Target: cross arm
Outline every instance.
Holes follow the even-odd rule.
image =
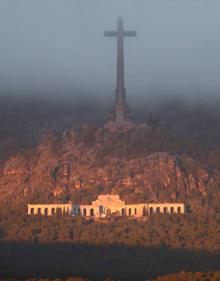
[[[136,31],[124,31],[123,34],[123,36],[127,37],[136,36],[137,32],[136,34]]]
[[[117,37],[118,34],[117,31],[105,31],[104,34],[104,36],[109,37]]]

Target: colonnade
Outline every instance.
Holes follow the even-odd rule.
[[[104,217],[113,214],[120,216],[139,217],[156,214],[185,214],[185,205],[182,203],[163,203],[135,204],[125,205],[127,204],[122,205],[114,206],[116,205],[108,206],[81,205],[73,205],[70,203],[67,204],[28,204],[28,215],[37,215],[37,214],[41,215],[50,216],[54,214],[69,214],[73,216],[92,217]]]
[[[147,213],[150,214],[160,213],[175,214],[184,214],[185,212],[185,205],[182,203],[164,203],[158,204],[159,203],[155,204],[147,204]]]
[[[72,204],[68,204],[70,203],[66,204],[28,204],[28,215],[37,215],[37,214],[41,215],[50,216],[56,214],[71,214],[72,206]]]

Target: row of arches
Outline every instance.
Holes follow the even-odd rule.
[[[123,208],[122,207],[121,214],[123,216],[137,216],[137,208],[125,208],[127,209]]]
[[[94,209],[92,208],[73,208],[72,214],[76,216],[92,216],[92,218],[95,214]]]
[[[154,207],[152,206],[148,208],[144,206],[142,210],[140,209],[137,210],[137,208],[128,208],[124,209],[124,207],[121,211],[121,215],[124,216],[137,216],[137,215],[141,216],[145,216],[153,214],[161,214],[159,213],[166,214],[180,214],[184,213],[183,208],[182,208],[179,206],[176,207],[172,206],[157,206],[159,207],[154,206]]]
[[[153,214],[157,213],[157,214],[161,213],[168,214],[179,214],[183,213],[182,208],[180,206],[176,207],[171,206],[171,207],[166,206],[162,207],[163,206],[159,206],[157,207],[149,207],[147,212],[147,210],[145,206],[143,209],[143,215],[148,214]]]
[[[104,215],[110,215],[114,213],[115,213],[122,216],[137,216],[137,208],[127,208],[129,209],[122,208],[122,209],[117,211],[117,212],[112,211],[110,208],[106,208],[106,209],[102,207],[102,209],[99,208],[99,216]],[[72,214],[76,216],[95,216],[95,212],[93,208],[73,208]]]
[[[101,206],[96,207],[88,205],[89,206],[77,205],[73,206],[70,204],[62,204],[54,205],[56,204],[40,205],[33,205],[29,204],[28,207],[28,214],[31,215],[38,215],[36,214],[48,216],[56,214],[70,214],[74,216],[80,216],[87,217],[100,216],[100,217],[108,215],[115,214],[119,216],[131,216],[138,217],[145,216],[153,214],[184,214],[184,204],[152,204],[146,205],[142,204],[138,205],[126,205],[120,209],[120,207],[116,210],[110,206],[109,207]]]
[[[33,208],[30,208],[29,214],[32,215],[41,215],[48,216],[57,214],[59,215],[66,214],[70,214],[70,210],[69,208],[55,207],[50,208],[46,207],[40,207],[36,208],[32,207]]]

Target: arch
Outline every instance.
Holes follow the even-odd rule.
[[[86,216],[87,215],[87,211],[85,207],[83,210],[83,216]]]
[[[90,216],[94,216],[94,209],[92,209],[94,208],[90,209]]]
[[[128,210],[128,215],[131,216],[132,214],[132,209],[130,207]]]
[[[48,208],[45,208],[44,211],[44,215],[47,216],[48,216]]]
[[[144,205],[142,213],[143,216],[147,216],[147,209]]]
[[[41,214],[41,208],[38,208],[37,211],[38,214]]]
[[[104,214],[105,212],[104,206],[99,206],[99,214]]]
[[[107,216],[110,216],[111,214],[111,209],[109,207],[106,211]]]
[[[171,207],[170,209],[170,213],[173,214],[174,214],[174,207]]]
[[[51,214],[54,215],[55,213],[55,208],[52,208],[51,210]]]
[[[77,214],[77,208],[74,207],[72,210],[72,215],[76,216]]]
[[[32,215],[36,214],[34,212],[34,208],[31,208],[30,214]]]
[[[125,216],[125,209],[123,207],[121,210],[121,215],[124,216]]]
[[[157,207],[156,209],[156,213],[160,213],[160,207]]]
[[[150,207],[149,209],[149,213],[152,214],[154,213],[154,211],[153,207]]]
[[[62,215],[62,208],[58,207],[57,209],[57,213],[58,215]]]
[[[163,211],[166,215],[168,213],[168,209],[169,208],[165,207],[164,206]]]
[[[137,215],[137,208],[134,209],[134,214]]]
[[[178,207],[177,209],[177,213],[180,214],[181,214],[181,207]]]

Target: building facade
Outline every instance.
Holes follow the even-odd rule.
[[[153,203],[131,204],[127,204],[120,199],[118,195],[99,195],[97,200],[93,201],[91,205],[79,205],[70,203],[64,204],[28,204],[28,215],[35,215],[39,214],[47,216],[50,216],[57,213],[62,214],[69,214],[73,216],[92,217],[105,217],[113,214],[117,216],[123,216],[140,217],[152,214],[160,213],[167,214],[185,214],[185,207],[184,203]]]

